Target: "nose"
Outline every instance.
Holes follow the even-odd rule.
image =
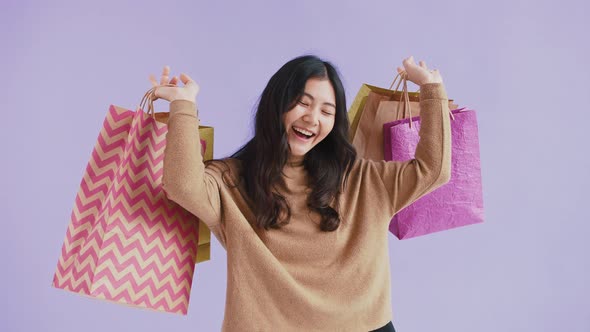
[[[308,108],[306,112],[303,117],[303,120],[315,126],[318,122],[318,121],[320,110],[316,108]]]

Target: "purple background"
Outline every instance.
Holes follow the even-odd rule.
[[[224,157],[239,147],[250,135],[252,107],[270,77],[286,60],[311,51],[334,62],[342,72],[349,106],[362,82],[387,87],[403,57],[411,55],[442,71],[450,98],[478,111],[486,223],[404,241],[390,237],[393,314],[395,327],[401,332],[422,331],[590,331],[590,261],[588,257],[590,161],[588,142],[589,19],[590,6],[587,1],[484,1],[248,1],[103,1],[84,4],[80,1],[2,1],[0,13],[2,70],[0,99],[4,120],[0,131],[2,148],[1,202],[2,206],[0,331],[219,331],[223,317],[226,283],[226,254],[215,238],[212,244],[212,261],[197,266],[189,311],[186,317],[141,310],[91,299],[49,287],[51,282],[81,177],[110,103],[133,108],[149,87],[148,74],[159,74],[163,65],[170,65],[174,75],[184,70],[202,85],[199,101],[203,123],[216,127],[215,157]],[[167,105],[160,100],[156,110],[167,111]]]

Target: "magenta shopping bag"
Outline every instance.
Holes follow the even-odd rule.
[[[475,111],[463,108],[451,112],[454,117],[451,121],[452,141],[452,153],[451,178],[448,183],[417,200],[397,213],[390,223],[389,229],[398,239],[405,239],[476,223],[483,222],[484,218],[480,160],[477,119]],[[384,152],[385,160],[401,161],[412,160],[415,156],[415,151],[419,140],[420,118],[415,117],[387,123],[383,125],[384,145]],[[413,127],[408,126],[411,120]]]

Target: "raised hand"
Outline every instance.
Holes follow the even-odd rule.
[[[188,100],[196,103],[196,97],[200,89],[197,83],[187,75],[183,73],[180,74],[180,80],[183,84],[183,86],[178,86],[179,78],[175,76],[169,79],[170,71],[170,66],[164,66],[159,84],[156,79],[156,78],[153,74],[148,77],[153,87],[157,87],[154,93],[155,97],[154,100],[160,98],[171,102],[175,100]]]
[[[438,70],[429,70],[424,61],[420,61],[418,66],[414,61],[413,56],[411,56],[403,60],[403,67],[398,67],[397,69],[400,74],[404,72],[407,74],[407,79],[412,82],[420,86],[424,84],[431,83],[442,83],[442,78]]]

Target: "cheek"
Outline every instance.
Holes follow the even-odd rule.
[[[284,123],[286,129],[290,128],[292,123],[294,123],[298,118],[302,116],[302,114],[301,107],[297,106],[283,114],[283,125]]]
[[[333,118],[330,120],[325,121],[323,125],[322,126],[322,137],[324,138],[329,135],[329,133],[333,130],[334,126],[334,120]]]

